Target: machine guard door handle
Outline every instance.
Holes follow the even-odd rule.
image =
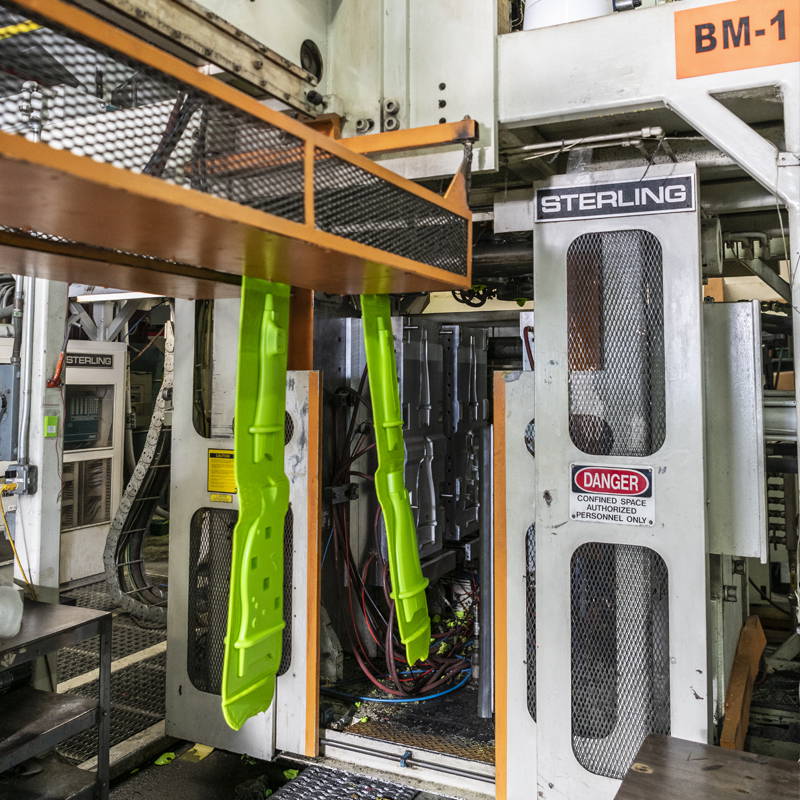
[[[421,569],[415,524],[405,480],[405,451],[398,379],[391,322],[389,297],[382,295],[363,295],[361,299],[362,317],[378,462],[375,478],[376,493],[384,516],[392,591],[391,596],[396,604],[400,638],[406,648],[407,662],[412,665],[429,657],[431,626],[425,591],[429,583]]]
[[[239,730],[248,718],[268,709],[274,697],[276,677],[282,656],[283,620],[284,525],[289,503],[289,481],[284,472],[286,371],[290,297],[290,286],[244,276],[242,284],[239,349],[234,428],[235,472],[239,496],[239,514],[233,537],[227,632],[225,643],[222,688],[222,709],[225,720],[232,729]]]

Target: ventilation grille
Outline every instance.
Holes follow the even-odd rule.
[[[90,159],[212,195],[295,223],[306,224],[306,194],[316,190],[317,227],[323,231],[460,275],[467,273],[468,220],[417,194],[412,183],[399,184],[315,146],[313,187],[306,171],[306,141],[301,131],[290,132],[281,127],[279,117],[273,124],[136,59],[135,55],[114,50],[43,16],[31,15],[24,6],[2,1],[0,11],[0,129]],[[30,247],[47,243],[76,244],[60,237],[62,231],[50,230],[28,236]],[[121,40],[120,48],[131,47]]]
[[[567,254],[570,435],[575,446],[586,454],[637,457],[645,457],[654,453],[663,445],[666,431],[664,368],[664,319],[661,245],[650,232],[633,230],[582,235],[572,243]]]
[[[200,508],[193,516],[190,528],[190,555],[187,646],[187,672],[192,683],[199,691],[220,695],[224,652],[224,640],[226,633],[233,531],[238,517],[237,511],[212,508]],[[292,642],[291,631],[292,605],[293,527],[293,512],[289,508],[284,525],[284,618],[287,622],[283,635],[282,658],[277,675],[283,675],[290,667]]]
[[[612,778],[623,779],[646,735],[670,733],[668,575],[665,563],[654,551],[643,547],[590,543],[579,548],[573,556],[571,567],[572,744],[576,759],[587,771]]]
[[[62,480],[61,530],[66,531],[78,528],[108,523],[111,517],[112,469],[112,460],[108,457],[63,464]]]

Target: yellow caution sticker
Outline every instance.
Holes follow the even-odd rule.
[[[220,503],[231,504],[233,501],[233,496],[229,494],[209,494],[209,501],[213,503]]]
[[[676,57],[677,79],[683,79],[725,72],[757,68],[800,61],[800,0],[735,0],[735,1],[683,10],[675,13]]]
[[[207,488],[208,493],[235,494],[237,490],[234,468],[234,450],[227,450],[208,449]]]

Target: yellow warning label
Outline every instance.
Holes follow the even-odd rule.
[[[235,494],[237,490],[234,469],[234,450],[220,450],[208,449],[207,487],[208,493],[216,493]]]
[[[209,497],[210,502],[231,504],[233,501],[232,495],[228,494],[210,494]]]

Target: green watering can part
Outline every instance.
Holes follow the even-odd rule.
[[[407,660],[410,666],[429,657],[431,626],[425,591],[428,585],[421,568],[415,524],[405,480],[405,450],[399,388],[392,330],[389,297],[382,295],[365,295],[361,297],[362,320],[378,459],[378,468],[375,475],[376,493],[384,516],[392,591],[390,596],[395,600],[400,638],[406,648]]]
[[[227,724],[236,731],[251,717],[268,709],[274,697],[276,677],[281,659],[284,623],[283,608],[284,523],[289,504],[289,482],[284,471],[284,434],[290,286],[244,276],[242,287],[234,431],[235,473],[239,496],[239,513],[233,536],[227,631],[225,642],[222,684],[222,711]]]

